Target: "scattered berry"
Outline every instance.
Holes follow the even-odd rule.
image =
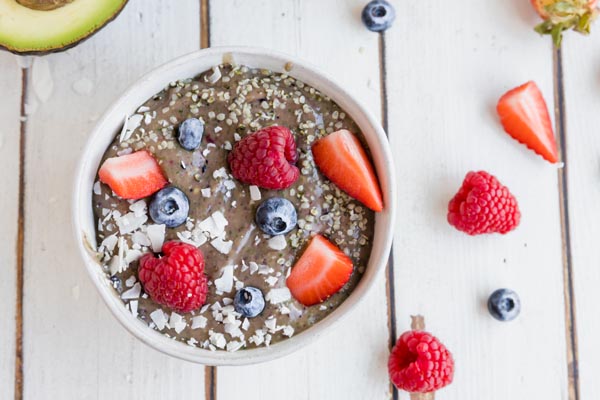
[[[305,306],[310,306],[322,302],[340,290],[348,281],[353,269],[352,260],[342,251],[321,235],[316,235],[310,241],[306,249],[294,265],[286,283],[293,297]]]
[[[395,19],[395,9],[388,1],[382,0],[373,0],[365,6],[362,12],[362,21],[369,30],[376,32],[384,31],[390,28]]]
[[[184,149],[192,151],[196,149],[200,146],[204,131],[204,125],[199,119],[195,118],[189,118],[182,122],[179,127],[178,132],[179,130],[178,140],[180,144]]]
[[[451,354],[437,338],[424,331],[414,330],[403,333],[398,340],[391,352],[388,364],[389,375],[393,384],[400,389],[410,392],[425,393],[439,390],[452,382],[454,371],[454,362]]]
[[[520,300],[517,294],[513,291],[509,289],[498,289],[491,294],[487,303],[490,314],[496,319],[500,321],[510,321],[516,318],[520,312]]]
[[[378,212],[383,210],[383,203],[381,191],[372,165],[366,153],[357,137],[347,130],[338,130],[316,141],[312,146],[312,151],[315,163],[323,174],[341,189],[359,201],[372,210]]]
[[[471,235],[487,233],[499,233],[504,234],[516,228],[520,220],[520,214],[516,200],[506,187],[501,184],[495,177],[484,171],[468,172],[458,193],[449,201],[447,218],[449,223],[457,229]]]
[[[167,188],[160,190],[154,197],[150,203],[149,212],[151,219],[158,224],[163,224],[169,228],[173,228],[182,225],[187,219],[189,211],[189,200],[185,193],[175,187],[167,187]]]
[[[288,199],[274,197],[263,201],[258,207],[256,211],[255,220],[259,228],[265,233],[272,235],[280,235],[285,234],[292,230],[297,225],[297,213],[292,203]]]
[[[243,316],[249,318],[253,318],[259,315],[263,310],[265,306],[265,301],[262,292],[256,287],[247,286],[247,287],[240,289],[236,294],[234,300],[234,309]]]
[[[592,21],[598,16],[597,0],[530,0],[536,11],[544,21],[535,27],[536,32],[543,34],[550,34],[556,46],[560,47],[563,31],[571,29],[583,34],[589,34]]]
[[[151,253],[146,254],[140,258],[138,274],[145,291],[156,302],[166,306],[177,312],[188,312],[198,309],[205,303],[208,290],[207,278],[204,272],[204,258],[202,252],[192,245],[176,241],[169,241],[164,244],[162,248],[163,257],[157,258]]]
[[[245,183],[258,186],[267,189],[284,189],[293,184],[299,176],[299,170],[294,164],[297,160],[296,144],[290,130],[281,126],[271,126],[250,134],[236,143],[228,158],[229,165],[235,178]]]
[[[149,152],[143,150],[125,155],[106,159],[99,170],[98,174],[101,182],[107,184],[111,189],[115,193],[123,199],[140,199],[149,196],[162,188],[168,184],[158,163]]]
[[[509,91],[501,97],[497,105],[497,111],[504,129],[509,135],[535,152],[551,163],[558,163],[558,151],[548,110],[546,103],[538,87],[532,80],[522,85]]]

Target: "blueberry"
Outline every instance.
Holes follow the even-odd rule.
[[[491,315],[496,319],[500,321],[510,321],[516,318],[520,311],[520,300],[517,294],[513,291],[509,289],[498,289],[492,293],[488,300],[488,309]]]
[[[179,133],[178,140],[180,144],[184,149],[189,150],[193,150],[197,149],[200,145],[203,136],[204,130],[204,125],[199,119],[193,118],[189,118],[182,122],[179,127]]]
[[[274,197],[266,200],[258,206],[255,217],[255,220],[259,228],[264,232],[270,235],[279,235],[284,234],[292,230],[297,225],[297,213],[292,203],[288,199]]]
[[[188,217],[189,207],[189,201],[186,195],[179,189],[175,187],[167,187],[156,193],[149,206],[149,213],[152,220],[158,224],[164,224],[169,228],[174,228],[184,223]]]
[[[373,0],[365,6],[362,12],[362,20],[368,29],[375,32],[379,32],[384,31],[390,28],[395,18],[395,9],[388,1],[382,0]]]
[[[239,290],[236,294],[234,300],[234,309],[245,317],[252,318],[258,316],[263,310],[265,306],[265,301],[262,293],[259,288],[249,286]]]

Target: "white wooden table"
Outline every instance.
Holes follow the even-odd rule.
[[[463,0],[459,2],[394,0],[398,15],[394,26],[382,36],[368,31],[361,25],[360,12],[367,0],[131,0],[119,18],[90,40],[66,52],[41,58],[21,58],[0,52],[0,170],[2,175],[0,241],[0,399],[361,399],[409,398],[408,394],[394,392],[387,378],[387,350],[393,338],[410,327],[410,315],[424,314],[428,329],[444,341],[456,359],[455,383],[435,395],[439,399],[595,399],[600,391],[600,326],[598,308],[600,299],[600,148],[600,23],[590,38],[568,33],[559,52],[531,30],[537,19],[527,0]],[[382,117],[397,161],[399,205],[392,267],[348,319],[316,343],[288,357],[265,364],[240,368],[210,368],[169,358],[135,340],[109,314],[86,275],[72,240],[70,201],[74,166],[90,129],[105,107],[143,73],[174,57],[203,47],[236,44],[268,47],[299,55],[326,70]],[[484,169],[496,175],[518,198],[523,216],[521,226],[511,234],[470,237],[449,227],[445,218],[447,203],[469,170]],[[494,112],[495,101],[505,91],[532,78],[538,83],[552,109],[565,168],[556,169],[504,135]],[[485,310],[486,297],[498,287],[509,287],[521,294],[522,313],[513,323],[498,323]],[[53,87],[41,85],[35,74],[51,73]]]

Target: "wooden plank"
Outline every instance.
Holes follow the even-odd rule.
[[[363,28],[360,21],[360,12],[364,4],[363,0],[253,1],[220,0],[211,2],[211,45],[235,44],[267,47],[295,54],[317,65],[330,74],[371,108],[375,115],[380,115],[378,36]],[[388,337],[385,279],[382,273],[375,288],[343,322],[326,335],[305,349],[279,360],[259,365],[240,368],[218,368],[217,399],[231,399],[239,397],[241,387],[246,398],[279,399],[284,392],[286,399],[375,399],[390,397],[386,368]]]
[[[548,39],[543,39],[530,30],[536,18],[527,3],[466,0],[458,7],[449,2],[403,4],[395,25],[386,35],[389,129],[400,185],[397,231],[394,252],[396,261],[395,280],[398,335],[410,328],[410,315],[424,314],[428,330],[441,338],[457,359],[455,382],[438,394],[445,399],[489,399],[566,398],[568,392],[562,268],[561,233],[556,169],[504,134],[495,112],[496,100],[507,90],[532,78],[538,83],[552,110],[553,90],[552,50]],[[468,236],[453,229],[446,221],[447,205],[469,170],[485,170],[497,176],[517,196],[523,218],[518,229],[506,235]],[[485,306],[489,293],[500,287],[511,287],[521,295],[522,314],[512,323],[501,323],[492,319]],[[400,392],[399,399],[409,399],[408,393]]]
[[[596,33],[588,37],[572,34],[565,37],[562,53],[564,100],[566,115],[566,184],[571,245],[571,268],[576,309],[579,386],[579,399],[594,398],[600,391],[600,383],[597,378],[597,372],[600,367],[600,344],[596,339],[600,333],[600,322],[597,317],[600,300],[598,289],[600,282],[600,251],[595,242],[600,234],[600,228],[596,222],[600,215],[600,189],[597,184],[600,139],[598,135],[600,116],[598,112],[600,105],[598,71],[600,36]]]
[[[201,398],[204,393],[204,371],[202,366],[189,364],[166,356],[143,345],[127,333],[109,313],[89,280],[72,240],[70,200],[72,196],[72,179],[79,153],[95,121],[110,103],[145,72],[174,57],[199,48],[199,0],[171,2],[151,2],[135,0],[129,3],[119,18],[92,39],[69,51],[35,60],[31,72],[29,98],[37,99],[38,107],[27,123],[27,205],[24,331],[25,384],[24,393],[26,399],[68,399],[142,398],[147,399],[183,398]],[[44,74],[46,62],[53,83],[52,87],[34,77]]]
[[[0,398],[11,399],[14,395],[15,351],[15,320],[17,288],[17,256],[19,192],[19,167],[21,88],[21,70],[16,61],[16,57],[8,53],[0,53],[0,92],[2,96],[0,100],[0,120],[2,124],[0,128],[0,171],[2,171],[2,183],[4,187],[0,193],[0,209],[3,210],[2,237],[0,244],[0,264],[4,275],[0,281],[0,318],[3,322],[0,326],[0,380]]]

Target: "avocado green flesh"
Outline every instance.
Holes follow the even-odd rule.
[[[4,47],[14,52],[21,53],[44,52],[59,50],[70,47],[96,32],[117,15],[127,2],[127,0],[76,0],[59,8],[47,11],[34,10],[21,5],[15,0],[0,0],[0,47]]]

